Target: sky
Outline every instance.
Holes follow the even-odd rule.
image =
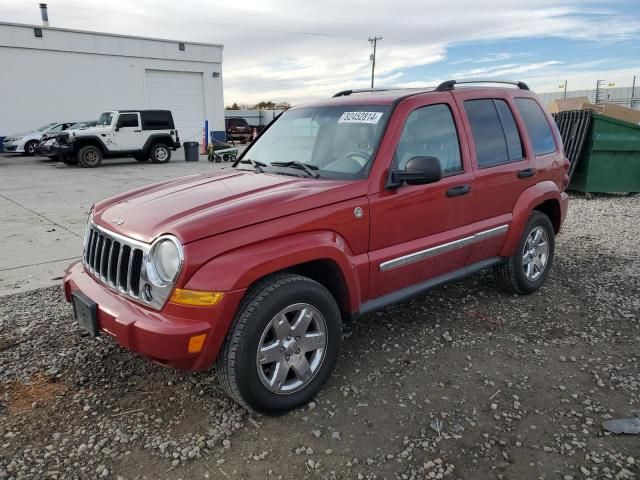
[[[369,36],[379,36],[375,83],[377,87],[394,86],[420,87],[434,85],[445,79],[478,78],[514,79],[524,81],[536,92],[557,92],[566,79],[569,90],[593,88],[598,79],[628,87],[636,74],[640,84],[640,0],[585,1],[581,0],[475,0],[326,0],[322,1],[288,0],[238,0],[222,2],[209,0],[48,0],[50,26],[199,42],[224,44],[223,74],[225,103],[288,102],[293,104],[324,97],[348,88],[366,88],[370,85],[371,71]],[[0,0],[0,21],[35,24],[41,23],[38,2],[27,0]]]

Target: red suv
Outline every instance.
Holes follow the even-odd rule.
[[[337,359],[343,321],[422,294],[434,287],[492,267],[499,283],[509,291],[525,295],[538,290],[548,276],[554,256],[554,241],[567,211],[568,166],[556,126],[535,95],[520,81],[508,87],[464,86],[465,82],[448,81],[435,88],[408,90],[347,90],[329,99],[291,108],[268,127],[230,169],[153,184],[101,201],[92,208],[85,232],[83,260],[69,266],[64,280],[66,300],[73,302],[76,318],[92,335],[107,334],[123,346],[164,365],[195,371],[216,367],[221,383],[235,400],[248,408],[267,413],[283,412],[309,401],[330,375]]]

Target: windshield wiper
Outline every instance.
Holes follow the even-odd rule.
[[[239,163],[247,163],[251,165],[254,169],[260,173],[264,173],[263,167],[267,167],[267,164],[266,164],[262,162],[253,160],[249,158],[246,158],[241,160],[237,160],[233,165],[234,169]]]
[[[317,174],[318,167],[314,165],[308,164],[298,161],[289,161],[287,162],[272,162],[270,166],[277,166],[295,168],[304,171],[308,175],[313,178],[320,178],[319,172]]]

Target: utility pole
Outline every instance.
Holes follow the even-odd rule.
[[[373,46],[373,54],[369,57],[372,61],[371,85],[372,90],[374,87],[374,77],[375,71],[376,53],[377,41],[382,39],[382,37],[375,37],[375,35],[372,39],[370,36],[368,40]]]
[[[567,80],[565,80],[564,85],[564,98],[566,98],[567,94]]]

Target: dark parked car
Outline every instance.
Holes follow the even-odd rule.
[[[227,138],[231,140],[242,140],[247,139],[251,135],[252,131],[251,127],[246,120],[242,118],[233,117],[225,119],[225,127]]]
[[[36,154],[43,156],[47,156],[51,159],[59,157],[52,149],[58,138],[62,132],[67,132],[72,130],[88,128],[96,125],[98,121],[84,121],[82,122],[76,122],[72,124],[60,124],[67,127],[57,130],[51,130],[44,133],[41,140],[36,147]]]

